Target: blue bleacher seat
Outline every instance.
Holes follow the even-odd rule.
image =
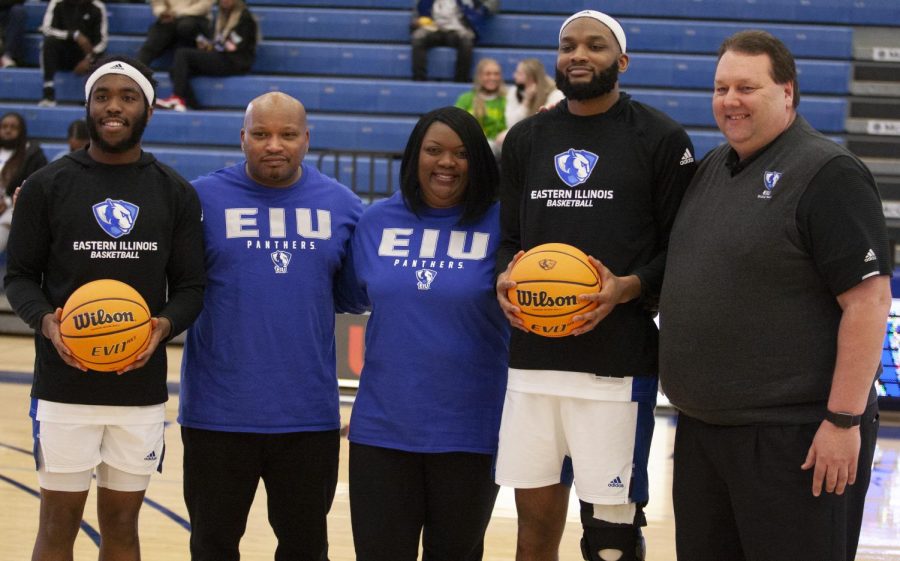
[[[311,138],[310,145],[312,150],[341,150],[387,152],[402,152],[416,119],[410,117],[357,116],[310,114],[309,125]],[[144,134],[144,143],[178,146],[204,147],[220,147],[233,150],[239,146],[239,132],[242,125],[242,111],[189,111],[185,113],[156,111]],[[24,115],[29,127],[29,134],[38,138],[53,139],[64,139],[67,124],[75,119],[84,117],[84,107],[72,106],[63,106],[52,108],[39,108],[32,104],[5,104],[0,104],[0,111],[16,111]],[[720,132],[702,131],[691,131],[692,137],[721,139]]]
[[[442,105],[452,105],[458,95],[468,89],[468,85],[431,82],[421,83],[392,80],[336,79],[324,80],[313,78],[254,75],[220,78],[207,77],[194,79],[195,88],[202,104],[207,107],[243,109],[249,101],[267,91],[282,91],[300,99],[311,113],[355,113],[401,115],[419,115]],[[715,128],[715,124],[710,108],[711,92],[626,88],[636,99],[658,108],[686,126]],[[804,96],[800,107],[801,113],[819,130],[830,133],[844,132],[848,101],[841,97]],[[18,69],[0,75],[0,99],[36,100],[40,89],[41,78],[38,69]],[[83,100],[83,80],[69,73],[60,73],[57,91],[59,100],[78,103]],[[160,96],[166,96],[172,91],[167,73],[158,73]]]
[[[404,43],[409,41],[409,12],[393,10],[258,7],[254,9],[265,39],[385,42]],[[745,23],[687,21],[623,18],[621,22],[628,35],[630,52],[715,53],[724,38],[747,27]],[[558,29],[564,17],[500,13],[488,21],[478,45],[514,47],[520,46],[556,48]],[[852,55],[852,28],[829,26],[767,24],[759,26],[780,37],[796,57],[850,59]],[[109,4],[110,33],[118,35],[143,35],[153,20],[149,6],[142,4]],[[47,5],[42,3],[28,3],[28,30],[37,30]]]
[[[377,78],[410,78],[410,46],[287,41],[267,41],[261,45],[253,71],[257,73],[291,74],[325,76],[369,76]],[[676,87],[687,89],[708,89],[712,85],[716,61],[715,56],[699,55],[673,55],[637,53],[631,55],[631,68],[621,78],[623,86]],[[849,61],[799,60],[797,64],[803,90],[811,93],[848,94],[851,68]],[[505,77],[511,76],[516,65],[522,58],[537,57],[550,69],[555,65],[555,53],[547,50],[482,48],[475,48],[476,59],[488,56],[495,58],[502,64]],[[440,79],[449,79],[452,75],[455,52],[447,48],[436,48],[431,51],[429,62],[429,76]],[[142,41],[137,38],[116,37],[110,40],[109,52],[132,54],[136,53]],[[31,65],[37,66],[39,37],[33,34],[26,37],[26,60]]]

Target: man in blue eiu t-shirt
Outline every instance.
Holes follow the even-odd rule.
[[[364,306],[347,276],[350,239],[363,208],[359,198],[346,187],[303,162],[310,136],[304,106],[291,96],[276,92],[257,97],[247,107],[240,140],[246,160],[193,181],[201,200],[210,293],[204,300],[204,309],[187,335],[183,360],[180,411],[184,449],[184,493],[192,527],[190,546],[193,561],[239,559],[238,547],[260,478],[266,486],[269,518],[278,542],[275,559],[318,561],[327,558],[326,516],[332,504],[337,480],[340,424],[334,338],[335,312],[360,312]]]

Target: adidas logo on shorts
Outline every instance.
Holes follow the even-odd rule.
[[[155,461],[157,458],[155,451],[151,451],[144,459],[146,461]]]
[[[619,476],[618,476],[608,483],[608,487],[617,488],[624,488],[624,484]]]
[[[864,259],[864,262],[868,262],[875,261],[877,258],[873,250],[869,249]]]

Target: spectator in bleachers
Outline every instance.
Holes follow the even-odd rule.
[[[543,63],[535,58],[528,58],[519,62],[514,73],[514,88],[508,88],[506,97],[505,116],[506,129],[500,132],[495,139],[496,146],[501,149],[507,130],[523,119],[536,113],[545,105],[553,106],[560,102],[565,97],[557,87],[554,80],[547,75]]]
[[[191,48],[195,46],[198,36],[208,36],[213,0],[150,0],[153,15],[157,18],[148,30],[146,39],[139,51],[137,58],[145,64],[149,65],[168,50],[172,48],[183,47]]]
[[[16,188],[21,185],[30,174],[47,164],[47,160],[38,142],[30,140],[27,135],[27,127],[24,119],[21,114],[10,112],[0,117],[0,186],[3,190],[0,194],[0,251],[4,251],[9,233],[12,213],[12,196]]]
[[[12,200],[10,197],[0,196],[0,263],[5,263],[5,253],[11,225],[12,213]]]
[[[499,133],[507,128],[505,121],[506,93],[507,89],[503,81],[501,68],[498,62],[490,57],[480,60],[476,68],[476,75],[472,89],[461,94],[457,99],[454,105],[467,111],[474,116],[480,125],[494,153],[498,153],[495,143],[495,138]]]
[[[86,147],[89,143],[89,133],[86,122],[82,119],[77,119],[71,122],[67,130],[67,141],[69,149],[60,152],[53,158],[53,162],[63,157],[67,154]]]
[[[38,142],[28,138],[26,124],[23,116],[17,113],[11,112],[3,115],[0,119],[0,183],[6,196],[11,196],[16,188],[32,173],[47,164],[47,159]]]
[[[15,67],[22,58],[23,40],[26,29],[26,11],[23,5],[25,0],[0,0],[0,29],[3,35],[3,52],[0,58],[0,68]]]
[[[195,48],[180,48],[176,51],[174,62],[170,70],[170,76],[173,84],[174,96],[157,100],[157,105],[163,108],[184,111],[188,108],[200,108],[190,83],[191,78],[198,75],[221,76],[243,74],[249,71],[255,59],[257,42],[259,35],[258,24],[243,0],[219,0],[218,9],[212,40],[203,35],[197,36],[197,44]]]
[[[418,0],[414,9],[414,14],[411,27],[412,63],[413,80],[426,81],[427,71],[428,50],[439,45],[456,48],[456,59],[454,79],[457,82],[469,82],[473,48],[484,20],[496,12],[499,6],[499,0]]]
[[[70,70],[80,75],[87,73],[96,58],[104,53],[108,42],[108,27],[106,7],[100,0],[50,0],[43,19],[41,29],[44,36],[41,51],[41,66],[43,70],[43,96],[38,105],[44,107],[56,106],[54,79],[56,72],[60,70]]]

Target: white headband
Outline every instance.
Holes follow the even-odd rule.
[[[584,10],[574,14],[565,20],[560,29],[559,36],[560,42],[562,38],[562,33],[566,26],[576,19],[586,17],[594,19],[603,24],[610,29],[618,42],[621,49],[622,53],[626,53],[626,38],[624,30],[616,20],[607,14],[593,10]]]
[[[91,74],[85,85],[85,100],[89,101],[91,90],[96,81],[102,77],[109,74],[117,74],[124,75],[135,81],[143,92],[148,105],[152,105],[155,97],[155,92],[153,87],[150,82],[142,73],[132,66],[122,61],[112,61],[101,66]]]

